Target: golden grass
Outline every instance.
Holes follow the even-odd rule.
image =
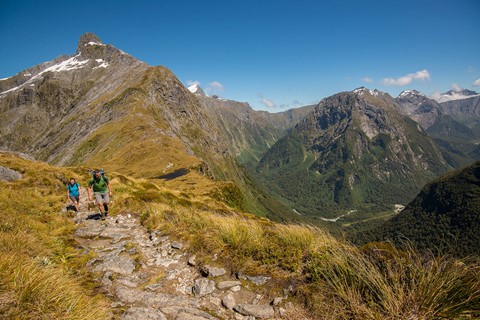
[[[293,300],[297,302],[298,313],[286,315],[288,319],[308,318],[317,319],[467,319],[480,317],[480,264],[474,261],[459,261],[451,258],[420,255],[411,248],[400,251],[387,244],[371,244],[360,249],[337,240],[324,230],[308,226],[276,224],[266,219],[237,211],[211,197],[221,185],[192,173],[171,181],[155,179],[138,179],[109,171],[114,190],[113,214],[123,211],[138,215],[146,227],[159,230],[186,243],[189,250],[196,254],[200,265],[212,262],[214,256],[219,256],[217,262],[229,267],[231,272],[242,271],[248,274],[271,274],[279,287],[269,288],[278,294],[289,283],[296,283]],[[7,269],[15,272],[0,285],[0,307],[9,305],[14,310],[11,317],[23,318],[26,314],[41,318],[31,302],[41,305],[42,312],[61,319],[86,310],[85,319],[89,319],[88,310],[97,308],[101,319],[107,313],[104,300],[91,299],[95,307],[80,303],[74,304],[70,297],[91,296],[82,286],[81,277],[78,283],[71,278],[82,275],[82,258],[68,245],[68,236],[71,232],[71,222],[55,213],[59,210],[64,189],[58,177],[74,175],[83,183],[89,178],[85,168],[57,169],[41,164],[34,164],[21,160],[9,160],[0,154],[0,163],[26,173],[24,180],[13,183],[0,183],[0,259]],[[40,294],[48,287],[47,283],[59,283],[58,288],[64,288],[65,297],[58,297],[52,292],[51,303],[41,300]],[[29,276],[45,284],[41,289],[31,285]],[[68,282],[73,291],[61,286]],[[23,244],[18,243],[19,238],[25,240]],[[22,258],[15,260],[14,254]],[[26,197],[22,190],[31,196]]]
[[[23,174],[23,179],[13,182],[0,182],[0,314],[2,319],[104,319],[111,318],[106,298],[100,296],[96,296],[86,287],[87,279],[82,276],[87,273],[84,269],[87,256],[80,256],[71,243],[72,232],[74,227],[73,222],[60,212],[65,200],[65,187],[63,183],[66,177],[79,177],[67,169],[55,168],[42,163],[31,162],[0,152],[0,165],[15,169]]]
[[[478,316],[480,311],[480,268],[477,262],[466,263],[447,257],[422,256],[412,248],[401,251],[385,244],[368,247],[363,250],[337,240],[323,230],[308,226],[274,224],[267,220],[229,210],[215,210],[213,206],[209,208],[183,207],[172,201],[170,206],[148,203],[148,217],[145,222],[148,226],[187,240],[191,246],[191,250],[198,254],[200,263],[208,263],[216,253],[223,258],[223,263],[230,266],[231,272],[242,271],[248,273],[269,273],[279,279],[289,280],[296,279],[297,283],[305,283],[297,287],[297,300],[309,308],[314,318],[325,319],[452,319]]]
[[[107,305],[101,297],[94,297],[87,295],[78,282],[65,274],[62,269],[52,265],[45,265],[41,259],[36,259],[15,255],[0,255],[0,291],[2,295],[7,295],[12,299],[9,305],[0,306],[0,310],[4,311],[6,318],[19,319],[109,319]]]

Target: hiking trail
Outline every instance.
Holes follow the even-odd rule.
[[[284,290],[284,295],[280,297],[267,297],[262,287],[270,278],[266,276],[230,275],[222,266],[203,266],[201,271],[196,263],[194,255],[190,254],[182,243],[173,241],[159,230],[148,232],[135,214],[125,213],[107,217],[105,221],[99,220],[97,205],[93,210],[87,210],[87,193],[85,188],[80,187],[81,199],[79,206],[80,210],[75,215],[74,220],[77,225],[74,236],[83,254],[94,253],[94,258],[87,262],[87,269],[93,273],[102,293],[112,300],[113,317],[125,320],[155,319],[166,320],[213,320],[222,319],[243,320],[266,319],[296,319],[291,315],[293,304],[286,301],[288,290]]]

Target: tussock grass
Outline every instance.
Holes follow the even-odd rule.
[[[411,247],[401,251],[388,244],[371,244],[360,249],[336,239],[324,230],[309,226],[276,224],[266,219],[239,212],[218,200],[218,186],[195,180],[204,188],[188,189],[179,180],[168,183],[157,180],[146,181],[142,179],[121,178],[114,180],[119,191],[115,197],[125,211],[139,212],[143,222],[149,229],[158,229],[188,243],[191,251],[197,255],[200,264],[212,263],[215,256],[234,273],[240,271],[249,274],[269,273],[282,283],[296,283],[295,300],[306,306],[313,319],[455,319],[479,317],[480,295],[479,263],[472,261],[459,261],[447,256],[440,257],[420,255]]]
[[[242,271],[250,274],[267,273],[286,280],[300,283],[296,288],[296,298],[307,307],[316,319],[449,319],[474,318],[480,316],[480,267],[478,262],[456,260],[448,256],[439,257],[422,255],[410,247],[401,251],[388,244],[372,244],[360,249],[336,239],[323,230],[309,226],[276,224],[267,220],[225,208],[211,202],[207,209],[196,206],[182,206],[180,201],[169,200],[169,204],[158,204],[146,201],[144,210],[149,211],[144,223],[152,229],[157,229],[188,241],[192,250],[199,255],[201,263],[208,263],[215,254],[222,257],[224,264],[230,265],[231,272]]]
[[[281,294],[281,289],[291,283],[295,284],[293,299],[297,301],[298,313],[287,315],[288,319],[306,318],[319,319],[471,319],[480,317],[480,265],[478,261],[456,260],[447,256],[421,255],[411,248],[399,250],[388,244],[378,243],[358,248],[336,239],[324,230],[308,226],[276,224],[266,219],[240,212],[215,199],[216,183],[205,179],[194,173],[171,181],[136,179],[110,171],[109,175],[114,187],[114,212],[126,212],[138,215],[144,225],[183,241],[198,258],[200,265],[212,262],[214,256],[219,256],[217,262],[230,267],[231,272],[241,271],[251,275],[268,273],[276,279],[277,288],[268,288]],[[91,295],[84,287],[82,270],[86,257],[79,257],[69,244],[68,236],[72,232],[70,220],[58,215],[64,192],[62,177],[71,176],[82,179],[85,169],[77,168],[75,172],[17,159],[9,159],[1,155],[0,164],[25,173],[24,179],[13,183],[0,183],[0,311],[9,310],[8,318],[104,319],[108,312],[103,299]]]
[[[419,255],[412,247],[401,251],[384,244],[371,244],[364,252],[347,245],[332,246],[326,251],[314,253],[308,259],[306,269],[313,283],[327,285],[329,298],[338,302],[334,305],[321,301],[317,301],[322,307],[322,313],[335,317],[341,314],[341,318],[384,319],[453,319],[480,315],[480,277],[478,264],[468,264],[446,256],[440,257]],[[307,290],[308,300],[316,300],[312,292]]]
[[[0,182],[0,319],[104,319],[111,318],[105,297],[95,295],[87,288],[88,280],[84,267],[88,256],[80,256],[73,246],[70,238],[74,227],[73,222],[60,212],[65,202],[65,187],[63,181],[68,177],[79,177],[75,173],[63,168],[55,168],[42,163],[28,161],[0,152],[0,165],[22,172],[23,179],[13,182]]]
[[[0,309],[7,318],[20,319],[108,319],[106,304],[98,297],[92,297],[86,294],[77,281],[65,275],[61,268],[42,264],[42,260],[23,257],[16,255],[1,255],[0,260],[0,291],[2,296],[8,295],[11,300],[2,305],[0,301]]]

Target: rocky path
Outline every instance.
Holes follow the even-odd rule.
[[[269,281],[269,277],[241,275],[234,277],[230,275],[220,266],[204,266],[200,271],[195,262],[195,256],[188,253],[183,244],[172,240],[158,229],[149,233],[133,214],[122,214],[115,216],[108,216],[105,221],[96,220],[95,211],[88,211],[84,204],[74,218],[78,227],[73,235],[84,253],[94,253],[95,257],[87,263],[87,267],[96,275],[101,289],[112,301],[112,307],[120,314],[120,318],[125,320],[144,319],[200,320],[231,319],[239,320],[268,319],[281,319],[285,317],[290,304],[285,302],[284,297],[278,297],[269,301],[259,293],[264,283]]]

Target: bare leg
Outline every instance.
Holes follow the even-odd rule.
[[[103,203],[98,203],[99,210],[101,214],[101,219],[104,220],[105,218],[104,208]]]
[[[79,211],[78,202],[76,201],[74,201],[74,206],[77,213]]]

